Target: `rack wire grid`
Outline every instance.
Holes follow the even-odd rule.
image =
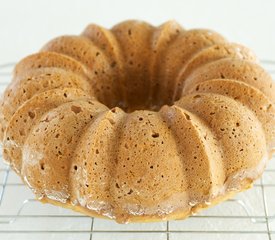
[[[37,201],[31,191],[23,184],[18,176],[7,166],[0,160],[0,240],[13,239],[42,239],[66,239],[105,240],[110,239],[114,240],[133,239],[137,240],[142,239],[172,240],[181,239],[220,239],[225,240],[234,239],[248,239],[275,240],[275,162],[273,157],[268,166],[261,179],[257,181],[252,189],[239,194],[234,198],[202,212],[185,220],[172,221],[156,223],[136,224],[121,225],[111,221],[84,216],[66,209],[61,208],[46,204],[42,204]],[[0,92],[3,92],[11,78],[11,74],[14,63],[0,64]],[[267,70],[275,77],[275,61],[269,60],[263,60],[262,63]]]

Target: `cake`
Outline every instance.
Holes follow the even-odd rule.
[[[262,68],[253,52],[244,46],[229,42],[222,36],[214,31],[202,29],[186,30],[173,20],[156,27],[141,21],[126,21],[116,25],[109,30],[91,23],[79,36],[61,36],[50,41],[38,52],[23,59],[15,67],[12,81],[5,91],[1,101],[0,120],[4,159],[31,189],[40,201],[72,209],[90,216],[109,218],[121,223],[130,222],[146,222],[186,218],[192,214],[221,202],[252,186],[253,182],[260,177],[273,152],[275,144],[275,91],[271,76]]]

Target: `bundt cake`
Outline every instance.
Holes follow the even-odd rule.
[[[172,20],[156,27],[142,21],[126,21],[116,25],[110,30],[94,24],[88,25],[80,36],[64,36],[53,39],[44,46],[41,51],[25,58],[16,65],[12,81],[2,97],[0,114],[1,132],[4,159],[33,191],[39,200],[75,210],[91,216],[106,217],[120,222],[155,221],[184,218],[202,209],[218,203],[251,186],[254,180],[260,177],[275,147],[275,97],[274,84],[270,76],[259,64],[253,52],[239,44],[231,43],[214,31],[200,29],[186,30]]]

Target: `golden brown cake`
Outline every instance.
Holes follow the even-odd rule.
[[[108,30],[92,23],[78,36],[64,36],[53,39],[44,46],[41,51],[25,58],[16,65],[12,82],[7,88],[1,101],[0,120],[4,159],[33,191],[39,200],[75,210],[91,216],[107,217],[120,222],[155,221],[184,218],[202,209],[218,203],[250,187],[255,180],[260,177],[275,147],[275,95],[274,84],[269,74],[259,65],[256,56],[248,49],[238,44],[228,42],[225,38],[213,31],[200,29],[186,30],[174,21],[167,22],[158,27],[139,21],[125,21]]]

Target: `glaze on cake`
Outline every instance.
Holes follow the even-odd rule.
[[[110,30],[94,24],[88,25],[80,36],[64,36],[53,39],[44,46],[41,51],[23,59],[15,66],[13,79],[2,97],[0,114],[1,132],[4,159],[33,191],[39,200],[75,210],[91,216],[107,217],[120,222],[142,222],[184,218],[202,209],[218,203],[250,187],[255,180],[260,177],[275,147],[275,97],[274,84],[269,74],[260,66],[256,57],[248,48],[228,41],[218,33],[203,29],[185,30],[177,22],[169,21],[157,27],[141,21],[126,21],[116,25]]]

